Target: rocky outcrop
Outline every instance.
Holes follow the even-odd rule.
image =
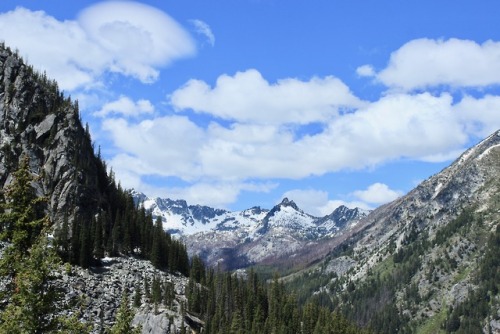
[[[25,64],[20,57],[0,44],[0,188],[4,188],[11,181],[11,174],[16,168],[21,156],[26,155],[30,158],[31,172],[39,176],[35,185],[39,195],[47,197],[47,210],[53,222],[58,224],[66,218],[72,221],[77,214],[90,217],[96,212],[101,200],[101,195],[98,175],[100,170],[99,162],[95,157],[88,130],[84,130],[79,117],[78,104],[63,96],[55,82],[50,80],[43,74],[35,72],[32,67]]]
[[[68,315],[74,312],[82,312],[81,320],[92,325],[93,333],[101,333],[104,329],[109,328],[114,324],[117,310],[124,292],[128,294],[131,307],[135,313],[133,324],[142,326],[142,333],[175,333],[179,332],[183,324],[187,327],[188,321],[181,312],[181,304],[186,303],[185,288],[188,283],[188,279],[182,276],[164,272],[154,268],[150,262],[132,257],[102,258],[102,266],[85,269],[75,266],[66,265],[56,276],[55,284],[62,289],[63,300],[60,308],[65,310],[60,314]],[[172,284],[175,292],[175,296],[171,305],[166,306],[162,303],[158,303],[156,311],[151,299],[145,298],[144,289],[144,283],[147,278],[150,288],[154,277],[159,280],[163,286],[167,282]],[[132,306],[135,293],[138,287],[142,296],[140,307]]]

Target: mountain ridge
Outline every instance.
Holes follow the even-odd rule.
[[[293,200],[285,198],[271,209],[263,209],[259,207],[254,207],[240,211],[230,211],[195,205],[189,205],[183,200],[176,200],[156,198],[152,199],[141,193],[132,191],[136,203],[152,213],[154,218],[161,218],[164,230],[186,242],[190,255],[198,254],[210,265],[218,265],[228,269],[235,269],[266,261],[274,262],[280,260],[289,255],[292,249],[296,252],[305,246],[310,247],[317,243],[353,228],[360,219],[367,215],[368,211],[357,208],[351,209],[341,205],[330,214],[322,217],[315,217],[302,211]]]
[[[500,229],[500,130],[495,132],[467,150],[450,165],[422,182],[407,194],[374,210],[359,222],[348,238],[342,241],[335,238],[331,240],[331,251],[317,263],[283,280],[298,288],[295,293],[303,294],[303,290],[313,291],[312,296],[340,309],[359,325],[372,327],[381,332],[410,332],[421,331],[430,333],[441,332],[500,332],[499,261],[487,259],[497,258],[500,251],[500,244],[494,240]],[[310,300],[311,295],[303,296]]]

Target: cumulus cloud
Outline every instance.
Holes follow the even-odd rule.
[[[410,41],[391,54],[389,62],[386,68],[376,74],[376,78],[388,87],[400,88],[406,90],[421,89],[434,86],[443,85],[458,87],[481,87],[500,84],[500,42],[489,41],[479,44],[474,41],[457,39],[437,40],[423,38]],[[363,73],[369,74],[369,67],[364,66],[357,70]]]
[[[210,45],[213,46],[215,45],[215,37],[209,25],[203,21],[196,19],[190,20],[191,24],[192,23],[196,30],[196,32],[206,37]]]
[[[281,79],[274,83],[268,82],[255,68],[242,72],[238,72],[234,76],[222,75],[218,78],[214,87],[201,80],[190,80],[182,87],[172,93],[170,97],[170,104],[179,111],[190,109],[200,113],[206,113],[219,118],[233,121],[273,124],[293,123],[298,124],[307,124],[313,122],[324,122],[337,116],[340,109],[345,108],[349,109],[362,106],[363,102],[352,94],[349,88],[339,79],[329,76],[323,78],[315,77],[307,81],[290,78]]]
[[[142,114],[150,114],[154,112],[154,108],[150,101],[143,99],[141,99],[135,102],[128,97],[122,95],[120,98],[114,101],[106,103],[100,110],[94,113],[95,116],[100,117],[106,117],[112,114],[116,115],[120,115],[128,117],[136,117]]]
[[[169,117],[160,117],[153,120],[145,120],[137,123],[128,121],[122,118],[104,120],[102,129],[109,133],[114,144],[122,153],[115,156],[111,161],[112,166],[118,166],[141,175],[178,176],[185,180],[190,180],[204,174],[199,163],[199,151],[206,139],[206,134],[186,117],[173,116]]]
[[[14,10],[0,15],[0,38],[10,47],[19,49],[20,53],[39,70],[45,71],[50,78],[54,78],[62,89],[71,91],[80,88],[98,85],[102,74],[106,72],[114,72],[133,77],[145,83],[155,81],[159,74],[158,69],[169,64],[176,59],[193,55],[196,50],[190,35],[168,15],[150,6],[134,2],[109,1],[93,5],[82,11],[76,20],[60,21],[42,11],[33,11],[20,7]],[[31,24],[19,24],[19,22],[28,22]]]
[[[394,200],[399,197],[403,194],[401,191],[395,190],[390,189],[386,184],[380,183],[374,183],[364,190],[359,190],[352,193],[358,198],[364,202],[371,204],[381,205],[389,202]]]
[[[180,116],[160,117],[136,123],[120,119],[105,120],[104,129],[109,132],[116,147],[128,154],[128,159],[138,159],[138,170],[147,170],[140,165],[149,165],[149,170],[165,176],[177,176],[185,180],[207,178],[230,181],[253,179],[291,178],[295,179],[342,170],[367,167],[402,158],[419,160],[448,159],[462,149],[469,137],[463,130],[463,126],[453,109],[451,96],[444,94],[438,97],[426,93],[417,95],[396,94],[386,96],[366,107],[331,120],[321,132],[298,138],[292,127],[268,124],[245,124],[235,123],[227,127],[214,122],[204,128],[186,117]]]
[[[375,71],[373,67],[370,65],[364,65],[357,68],[356,71],[357,74],[362,77],[370,77],[375,75]]]
[[[467,95],[453,107],[460,121],[464,126],[466,132],[477,137],[483,138],[500,129],[500,96],[490,95],[486,95],[478,98]]]

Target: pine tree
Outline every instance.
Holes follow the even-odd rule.
[[[99,259],[104,257],[103,236],[103,219],[102,214],[99,214],[95,222],[94,221],[93,240],[93,254],[95,258]]]
[[[19,170],[14,173],[14,182],[8,187],[6,201],[3,205],[7,213],[2,214],[0,221],[3,227],[2,239],[10,243],[4,251],[0,264],[0,272],[10,283],[4,291],[7,303],[0,316],[0,333],[48,333],[53,332],[78,333],[86,333],[84,326],[78,326],[69,317],[55,316],[59,295],[52,283],[53,274],[60,266],[61,262],[54,248],[49,246],[47,235],[50,224],[48,217],[40,209],[40,204],[44,198],[37,198],[31,183],[34,179],[29,171],[29,161],[25,157],[21,162]]]
[[[163,232],[161,217],[158,217],[155,223],[155,226],[153,230],[152,245],[150,260],[155,267],[160,267],[162,263],[162,240],[161,240]]]
[[[155,314],[159,313],[158,312],[158,306],[161,301],[162,297],[162,294],[160,281],[157,277],[156,274],[153,278],[152,285],[152,289],[151,287],[152,293],[152,300],[154,304],[155,310]]]
[[[134,302],[134,307],[140,307],[142,302],[142,294],[140,284],[136,284],[135,287],[134,299],[133,304]]]
[[[141,327],[132,327],[132,321],[134,317],[134,314],[132,310],[129,306],[128,294],[124,291],[119,309],[118,309],[116,317],[116,321],[110,330],[110,334],[122,334],[126,333],[135,334],[139,334],[141,331]]]
[[[55,246],[57,251],[61,257],[64,262],[69,261],[69,253],[70,249],[69,236],[69,225],[67,217],[65,217],[61,226],[58,230],[57,228],[54,238]]]
[[[11,243],[13,247],[21,253],[26,253],[42,229],[45,218],[43,211],[43,205],[45,198],[41,197],[37,197],[35,190],[31,185],[35,178],[32,175],[29,168],[29,159],[25,156],[20,163],[19,169],[13,173],[14,180],[8,187],[5,193],[6,202],[2,204],[3,213],[0,216],[0,239]]]
[[[144,277],[144,295],[147,300],[149,300],[151,299],[151,295],[149,279],[148,278],[146,274]]]

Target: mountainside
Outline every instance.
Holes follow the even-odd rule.
[[[145,209],[151,211],[154,218],[161,218],[165,230],[184,241],[190,254],[199,254],[210,266],[219,265],[227,269],[234,269],[262,263],[271,264],[278,261],[283,261],[283,258],[300,254],[304,248],[311,247],[354,227],[359,220],[366,216],[367,212],[358,208],[352,209],[342,206],[333,211],[330,215],[320,218],[312,216],[304,212],[292,201],[286,198],[270,210],[255,207],[242,211],[234,212],[202,206],[188,205],[184,200],[150,199],[142,193],[133,193],[136,203],[140,203]]]
[[[101,333],[108,330],[118,319],[120,300],[125,293],[138,295],[134,323],[143,325],[143,333],[171,330],[177,332],[191,328],[187,322],[199,327],[196,319],[181,312],[186,300],[184,290],[189,272],[189,260],[184,244],[169,237],[161,227],[153,225],[152,217],[136,207],[130,194],[122,189],[108,173],[99,153],[95,154],[88,128],[82,126],[77,103],[66,97],[60,92],[56,83],[24,63],[17,53],[0,43],[0,298],[0,333],[25,333],[58,332],[85,333],[87,324],[92,333]],[[147,280],[151,284],[156,296],[141,296],[145,291],[141,287]],[[151,282],[161,280],[161,287]],[[164,306],[151,307],[164,301]]]
[[[491,333],[500,333],[500,299],[498,295],[500,282],[500,130],[464,153],[452,165],[426,180],[406,195],[373,211],[358,223],[356,232],[347,240],[338,244],[320,264],[286,279],[298,292],[304,300],[315,299],[341,310],[360,325],[369,326],[383,332],[412,332],[417,331],[425,333],[449,332],[472,333],[480,332]]]
[[[29,156],[31,171],[40,177],[35,181],[38,195],[49,197],[47,207],[51,220],[59,226],[65,218],[72,222],[77,215],[86,220],[90,219],[103,204],[104,196],[102,189],[107,186],[105,182],[105,169],[100,164],[100,160],[95,157],[88,130],[84,129],[81,123],[77,103],[72,102],[70,98],[65,98],[59,90],[57,84],[24,63],[17,54],[13,53],[2,45],[0,49],[0,188],[5,188],[12,180],[11,174],[18,166],[21,156]]]

